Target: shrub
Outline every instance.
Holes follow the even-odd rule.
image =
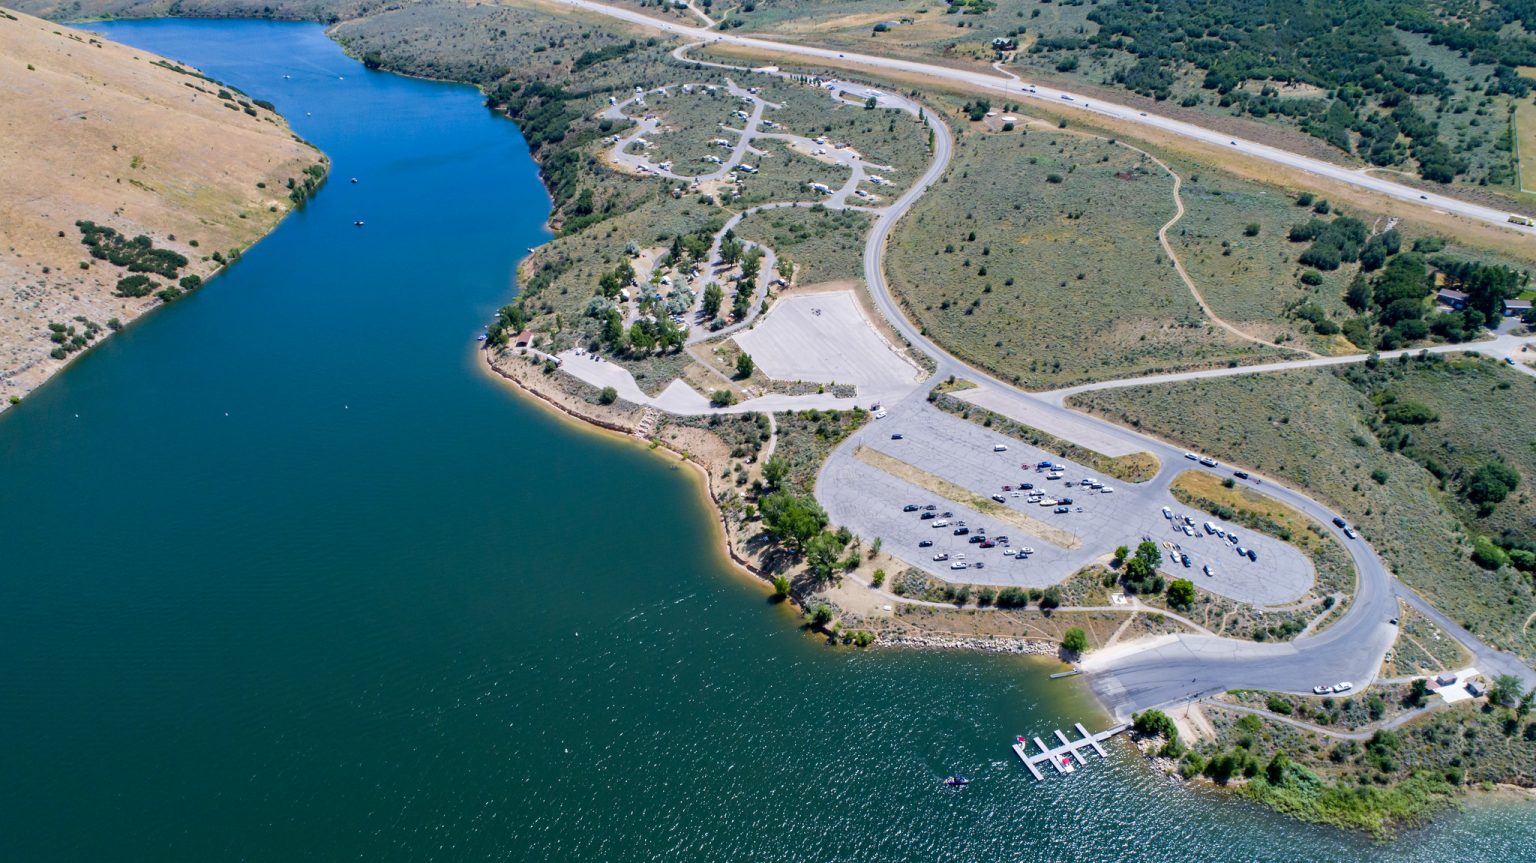
[[[617,400],[618,396],[617,389],[611,386],[606,386],[601,391],[598,398],[600,404],[605,405],[611,405]]]
[[[1088,642],[1085,631],[1078,627],[1070,627],[1063,636],[1062,646],[1068,653],[1080,654],[1088,649]]]

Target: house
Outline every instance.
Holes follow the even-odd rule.
[[[1441,288],[1438,292],[1436,297],[1438,302],[1455,310],[1461,310],[1465,308],[1469,296],[1467,293],[1447,288]]]
[[[1474,698],[1479,698],[1486,694],[1486,686],[1482,681],[1475,680],[1467,683],[1465,688],[1470,695]]]
[[[1439,687],[1454,685],[1458,679],[1456,674],[1452,672],[1445,672],[1438,675],[1434,681]]]
[[[525,329],[516,335],[514,339],[514,347],[519,348],[525,348],[530,346],[533,338],[531,330]]]
[[[1504,315],[1507,317],[1518,317],[1523,316],[1530,312],[1532,308],[1532,302],[1529,300],[1511,299],[1504,301]]]

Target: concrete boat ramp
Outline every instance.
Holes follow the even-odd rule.
[[[1029,744],[1021,737],[1012,747],[1037,781],[1046,778],[1038,766],[1043,762],[1048,762],[1060,774],[1075,772],[1074,758],[1078,765],[1087,765],[1082,749],[1090,749],[1102,759],[1108,756],[1100,744],[1104,741],[1125,730],[1130,726],[1122,724],[1096,734],[1090,734],[1081,723],[1076,723],[1075,727],[1080,739],[1071,740],[1059,729],[1053,732],[1061,744],[1052,749],[1038,736],[1032,739],[1040,751],[1032,756],[1028,751]]]

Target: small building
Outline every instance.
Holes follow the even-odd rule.
[[[531,345],[533,338],[533,334],[531,330],[525,329],[517,334],[514,339],[514,347],[519,348],[525,348]]]
[[[1457,674],[1450,672],[1445,672],[1438,675],[1433,682],[1439,686],[1449,686],[1455,684],[1457,680]]]
[[[1455,310],[1461,310],[1465,308],[1468,298],[1467,293],[1447,288],[1441,288],[1437,294],[1437,301]]]
[[[1470,695],[1474,698],[1480,698],[1486,694],[1487,688],[1485,684],[1479,680],[1475,680],[1467,683],[1465,688]]]
[[[1532,300],[1509,299],[1504,301],[1504,315],[1508,317],[1516,317],[1523,316],[1530,312],[1532,308]]]

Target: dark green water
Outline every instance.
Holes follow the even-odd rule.
[[[474,90],[366,72],[311,26],[247,22],[154,21],[101,26],[111,37],[194,64],[276,105],[334,160],[333,182],[225,276],[97,348],[0,423],[0,861],[577,860],[1329,860],[1505,860],[1536,848],[1536,810],[1484,804],[1385,849],[1288,821],[1217,795],[1168,787],[1119,744],[1110,762],[1037,786],[1006,749],[1013,735],[1102,720],[1071,682],[1047,683],[1042,667],[1006,657],[832,651],[802,636],[757,585],[726,572],[713,551],[709,519],[687,477],[649,453],[579,432],[515,398],[476,370],[471,344],[481,322],[512,293],[516,259],[543,239],[547,202],[515,127],[483,110]],[[952,771],[976,779],[962,794],[937,784]]]

